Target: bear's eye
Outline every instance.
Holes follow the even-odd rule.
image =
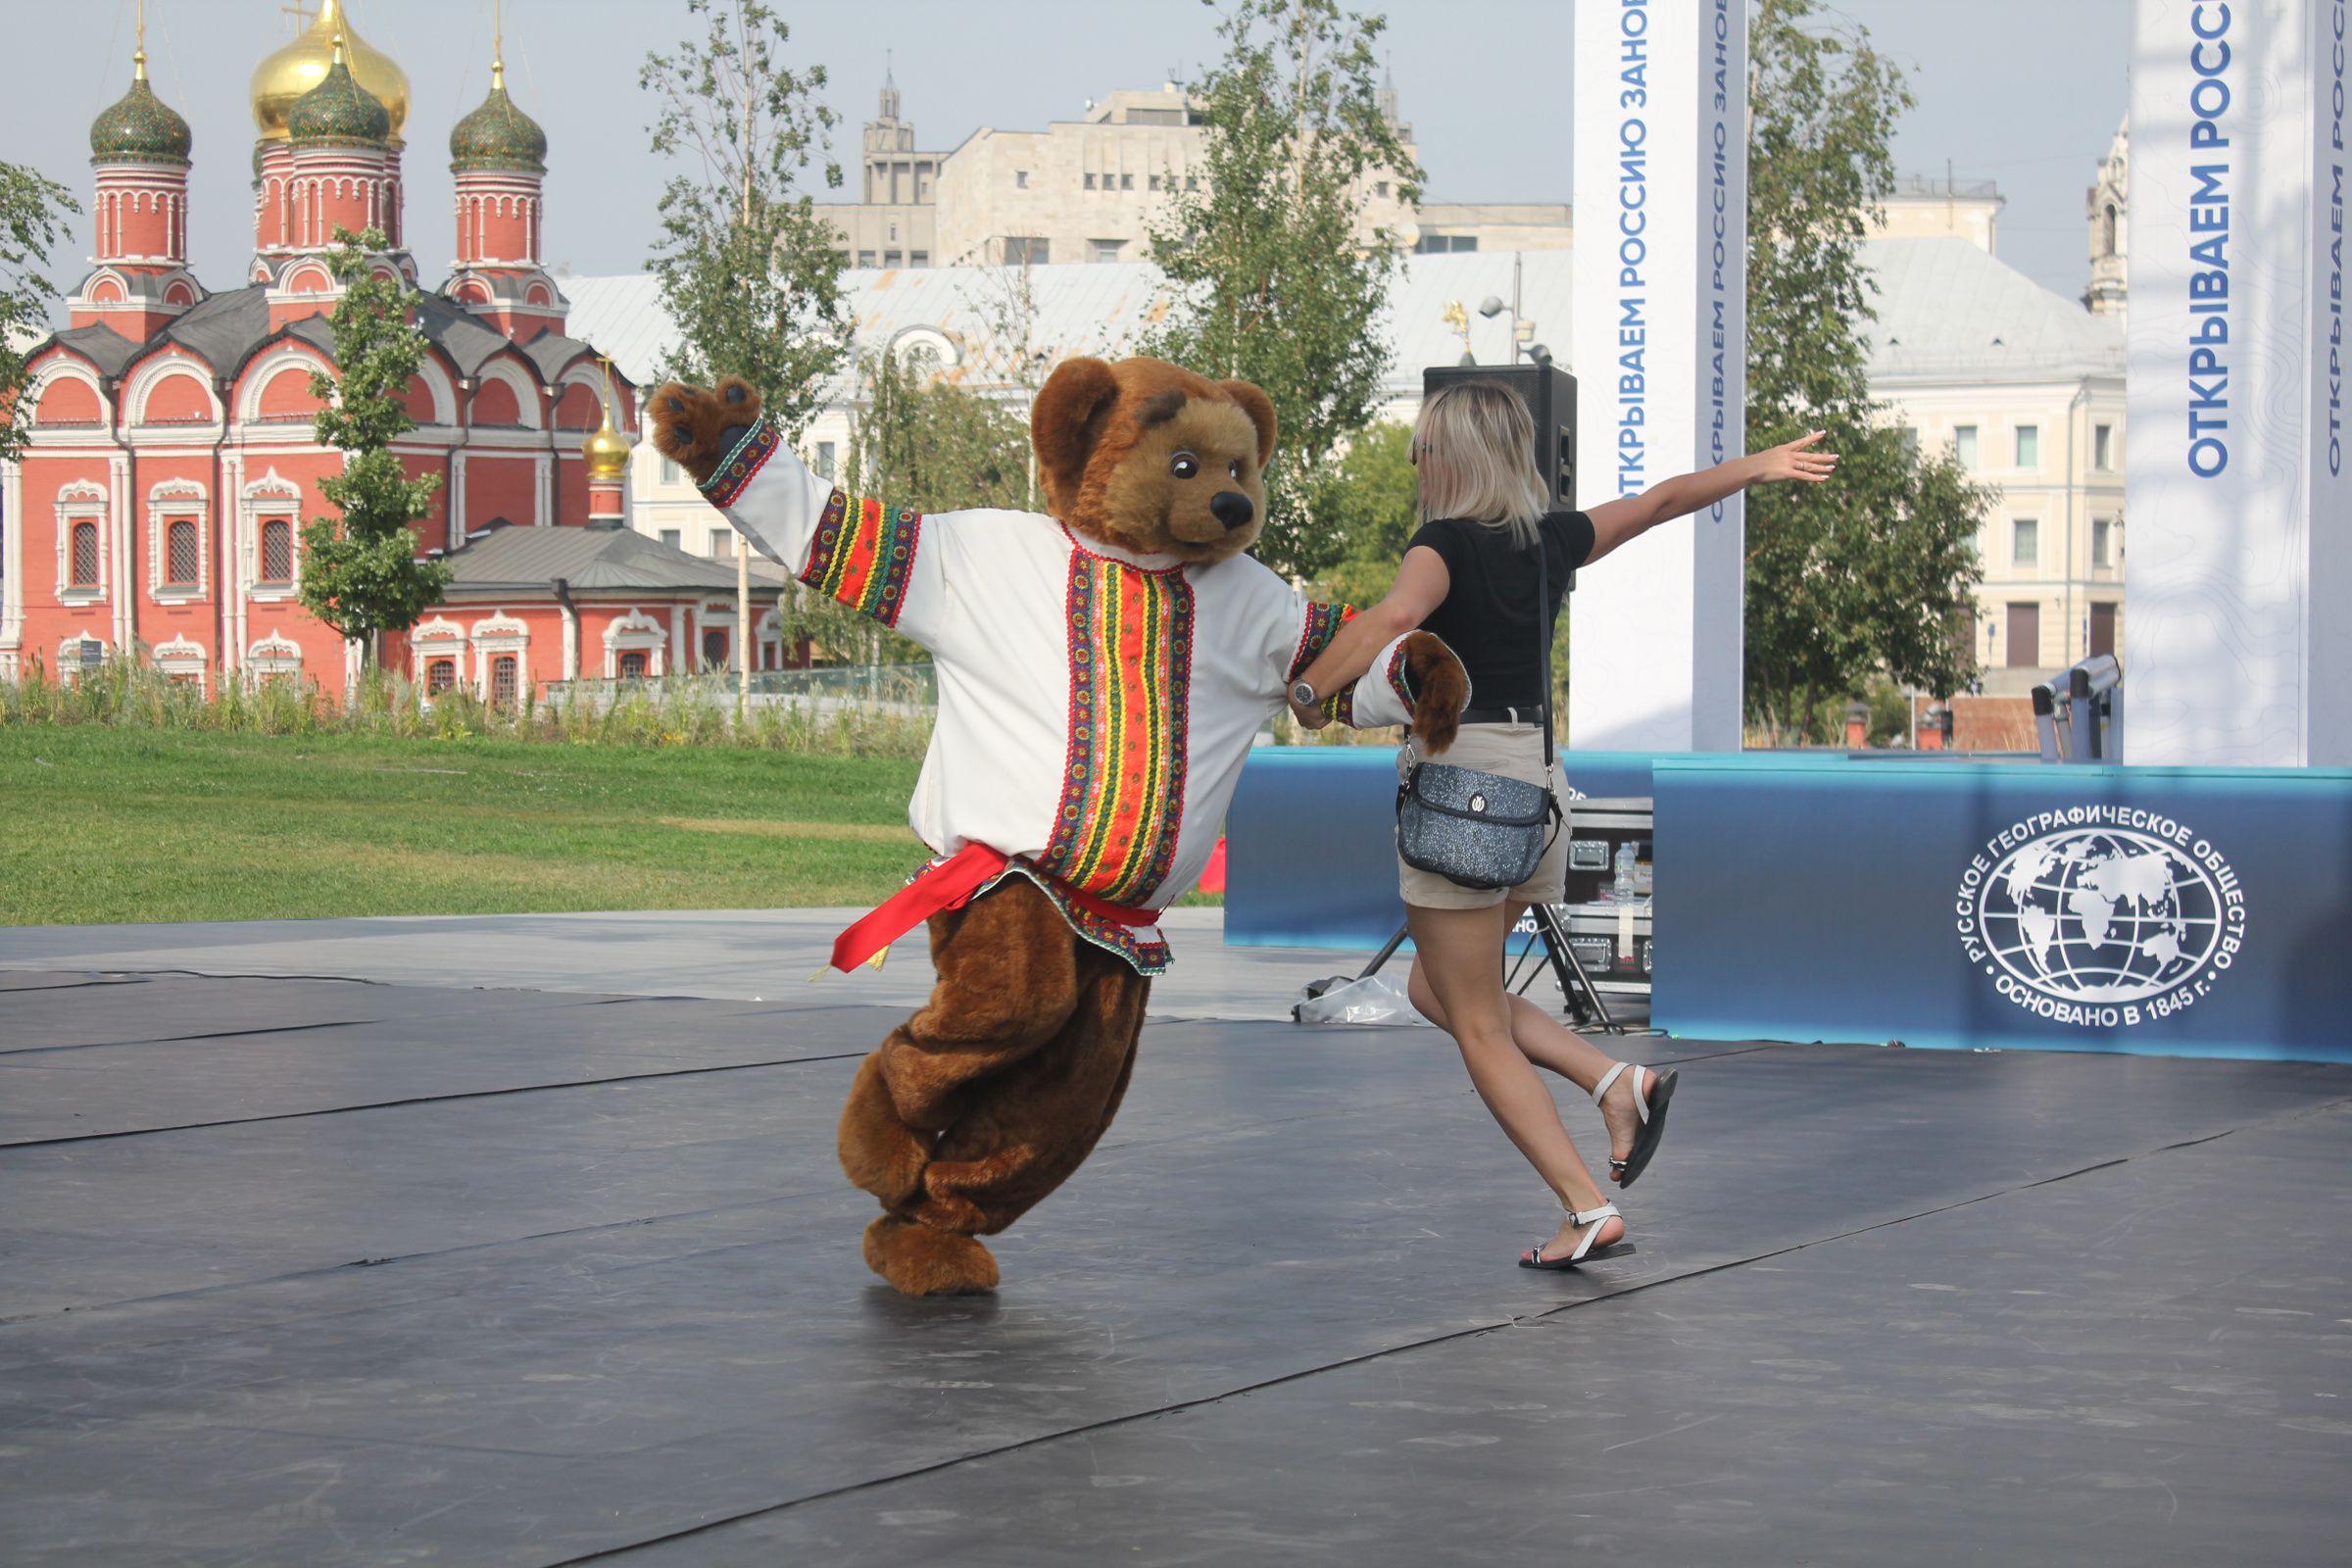
[[[1237,458],[1229,464],[1229,475],[1239,481],[1242,477],[1242,466]]]
[[[1199,461],[1195,454],[1188,451],[1178,451],[1171,459],[1170,469],[1172,476],[1182,480],[1189,480],[1197,476],[1200,470]]]

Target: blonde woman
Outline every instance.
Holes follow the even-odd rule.
[[[1500,384],[1470,382],[1447,387],[1425,403],[1412,439],[1421,519],[1388,598],[1348,624],[1302,677],[1301,698],[1342,689],[1364,672],[1379,648],[1415,626],[1437,633],[1461,657],[1472,681],[1471,705],[1446,762],[1550,787],[1565,796],[1557,765],[1544,763],[1550,671],[1541,668],[1542,621],[1555,621],[1571,575],[1658,524],[1695,513],[1757,482],[1829,479],[1838,458],[1812,450],[1821,432],[1576,513],[1546,513],[1547,484],[1532,466],[1535,431],[1522,400]],[[1630,1187],[1656,1149],[1676,1075],[1616,1062],[1501,983],[1505,936],[1532,902],[1558,902],[1565,894],[1566,843],[1562,834],[1527,882],[1509,889],[1474,890],[1399,862],[1400,887],[1416,951],[1408,991],[1416,1007],[1455,1039],[1473,1082],[1489,1110],[1557,1197],[1566,1216],[1550,1240],[1519,1256],[1523,1268],[1559,1269],[1633,1250],[1623,1220],[1583,1162],[1537,1069],[1559,1073],[1595,1099],[1612,1142],[1612,1179]],[[1305,725],[1324,721],[1309,703],[1294,701],[1294,713]],[[1408,744],[1399,771],[1416,760]]]

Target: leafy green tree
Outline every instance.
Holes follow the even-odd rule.
[[[700,178],[682,172],[667,182],[659,208],[664,237],[649,263],[681,340],[662,365],[666,375],[707,385],[732,373],[760,389],[768,414],[792,437],[803,431],[822,402],[825,384],[848,361],[852,329],[841,293],[838,238],[808,193],[794,195],[795,182],[815,164],[838,118],[814,98],[827,79],[821,65],[798,73],[779,63],[790,32],[770,7],[749,0],[733,5],[688,0],[689,13],[708,18],[706,36],[668,55],[649,54],[639,78],[661,106],[651,133],[655,153],[700,164]],[[820,171],[828,188],[842,184],[840,166],[827,160]]]
[[[338,225],[326,265],[345,292],[328,319],[334,332],[336,375],[313,372],[309,389],[323,405],[313,422],[317,441],[346,454],[345,472],[319,481],[319,491],[341,515],[313,517],[302,529],[301,600],[307,610],[347,638],[363,640],[370,663],[377,660],[380,631],[408,629],[438,600],[451,569],[442,563],[417,559],[415,524],[428,515],[441,479],[432,473],[413,479],[389,444],[416,426],[407,410],[404,394],[423,364],[428,343],[413,320],[408,284],[370,270],[370,256],[385,249],[386,237],[374,228],[356,235]]]
[[[1417,199],[1419,172],[1379,104],[1373,46],[1386,22],[1341,11],[1334,0],[1236,0],[1217,29],[1227,50],[1199,86],[1207,133],[1200,188],[1175,191],[1148,230],[1154,258],[1167,275],[1172,309],[1139,347],[1216,378],[1242,378],[1264,388],[1278,413],[1280,448],[1267,478],[1270,515],[1255,552],[1279,572],[1310,576],[1344,559],[1344,547],[1313,516],[1313,504],[1342,443],[1368,421],[1391,352],[1378,326],[1396,254],[1386,233],[1367,243],[1359,231],[1372,175],[1393,179],[1406,203]]]
[[[1867,331],[1876,287],[1857,247],[1895,180],[1889,142],[1896,117],[1913,103],[1897,68],[1872,48],[1866,28],[1817,24],[1815,0],[1764,0],[1751,28],[1747,436],[1752,451],[1821,428],[1842,458],[1834,484],[1767,486],[1747,496],[1746,699],[1751,722],[1773,736],[1809,737],[1825,701],[1858,695],[1875,672],[1947,697],[1975,672],[1961,632],[1980,571],[1973,543],[1993,492],[1970,484],[1950,455],[1918,453],[1867,388]]]
[[[19,398],[27,374],[23,350],[26,339],[41,335],[47,302],[59,295],[43,271],[51,249],[60,238],[64,215],[81,211],[70,191],[28,168],[0,161],[0,460],[14,460],[23,451],[30,411]]]
[[[975,508],[1019,509],[1027,505],[1029,435],[1022,412],[1006,403],[966,390],[941,376],[931,356],[885,353],[868,358],[859,368],[865,408],[857,423],[849,455],[848,488],[928,514]]]
[[[1410,425],[1384,419],[1356,433],[1330,466],[1311,507],[1311,514],[1342,555],[1319,576],[1318,585],[1330,599],[1362,607],[1378,603],[1392,587],[1407,543],[1417,528],[1417,470],[1410,461]]]

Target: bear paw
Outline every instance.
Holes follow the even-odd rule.
[[[1460,715],[1470,696],[1466,670],[1452,651],[1437,635],[1416,631],[1407,637],[1403,651],[1414,694],[1412,732],[1428,755],[1446,753],[1458,734]]]
[[[903,1295],[917,1296],[983,1294],[995,1291],[1001,1275],[992,1253],[973,1237],[931,1229],[888,1213],[875,1219],[864,1232],[863,1255],[870,1268]]]
[[[658,450],[691,473],[698,485],[707,482],[732,445],[759,419],[763,403],[759,392],[741,377],[728,376],[712,391],[673,381],[662,386],[648,401],[654,423],[653,439]]]

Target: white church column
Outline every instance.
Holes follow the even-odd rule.
[[[2130,762],[2297,765],[2352,765],[2352,497],[2343,484],[2346,0],[2139,0],[2132,60],[2129,407],[2130,612],[2125,630],[2126,758]]]
[[[1579,505],[1588,508],[1742,452],[1744,380],[1746,10],[1734,0],[1586,0],[1576,15],[1575,186],[1578,225],[1573,368],[1579,380]],[[1743,509],[1737,497],[1695,517],[1663,526],[1620,549],[1579,588],[1571,615],[1570,744],[1581,750],[1735,751],[1741,745]]]

